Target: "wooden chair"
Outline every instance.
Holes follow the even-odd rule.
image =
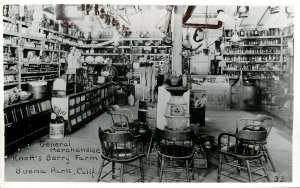
[[[158,141],[158,149],[157,151],[160,163],[160,167],[159,180],[161,183],[163,174],[166,172],[181,173],[176,169],[182,169],[182,166],[178,165],[179,164],[183,162],[184,162],[184,168],[186,172],[186,179],[188,183],[190,180],[189,171],[195,151],[193,146],[195,145],[193,143],[194,135],[193,131],[181,132],[176,132],[157,129],[156,130],[156,134],[155,132],[157,143]],[[165,161],[168,160],[169,162],[173,162],[172,170],[169,171],[165,170]],[[193,178],[194,176],[194,167],[193,169]],[[181,179],[176,179],[179,180],[183,180]]]
[[[268,137],[272,129],[273,125],[273,118],[269,116],[265,115],[257,115],[257,117],[253,118],[245,118],[239,119],[236,123],[236,132],[243,129],[250,129],[248,128],[255,129],[259,129],[260,127],[264,127],[267,131],[267,137]],[[268,162],[269,161],[274,172],[276,171],[275,166],[266,145],[267,145],[267,139],[266,139],[263,145],[262,151],[266,162]]]
[[[235,175],[240,175],[240,170],[246,170],[248,174],[249,181],[252,182],[262,178],[266,178],[269,183],[270,180],[266,168],[265,168],[261,158],[263,156],[262,149],[264,142],[267,137],[267,130],[261,126],[260,129],[256,129],[254,130],[249,128],[242,130],[235,134],[227,133],[221,133],[218,138],[219,165],[218,170],[217,181],[220,182],[222,173],[222,171],[226,171],[230,174],[222,174],[229,177],[235,179]],[[264,175],[257,173],[255,173],[260,170],[264,171]],[[259,177],[255,179],[252,178],[253,175],[258,175]],[[236,168],[237,172],[228,171]],[[229,168],[224,169],[223,165],[225,166],[229,166]]]
[[[119,176],[122,183],[124,178],[124,173],[128,173],[139,168],[141,177],[142,178],[138,179],[144,182],[144,174],[143,163],[142,159],[145,155],[141,149],[138,144],[139,143],[136,138],[130,133],[124,133],[116,132],[114,133],[110,130],[106,130],[104,131],[99,128],[98,132],[102,151],[101,156],[102,159],[100,167],[97,182],[101,181],[105,177],[110,174],[112,175],[112,179],[116,179],[114,178],[118,176],[115,173],[115,163],[121,163],[120,174]],[[105,175],[101,176],[103,168],[110,163],[112,163],[112,170],[106,173]],[[123,166],[126,164],[134,167],[133,169],[125,171]],[[139,159],[139,167],[131,165],[130,164]]]
[[[129,130],[130,124],[133,120],[133,114],[131,110],[127,109],[120,108],[120,106],[118,105],[111,105],[107,107],[107,112],[111,117],[112,129],[115,131],[125,131],[125,132]]]

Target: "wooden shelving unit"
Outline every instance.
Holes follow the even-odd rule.
[[[240,39],[238,47],[232,47],[231,36],[233,34],[233,30],[225,30],[225,53],[222,54],[226,63],[226,67],[222,70],[224,74],[228,75],[231,79],[237,79],[241,68],[243,71],[243,78],[247,78],[249,80],[254,83],[258,80],[269,78],[274,74],[278,76],[282,74],[283,70],[282,61],[283,63],[282,54],[282,37],[281,32],[279,28],[271,28],[267,30],[263,30],[259,31],[254,28],[247,31],[239,32],[238,34]],[[254,30],[257,36],[249,36],[254,35]]]
[[[63,112],[63,116],[66,123],[66,132],[70,133],[71,132],[77,129],[93,119],[106,110],[106,107],[114,102],[114,95],[115,87],[113,83],[108,83],[98,86],[82,92],[65,96],[52,96],[52,102],[53,108],[59,108]]]
[[[289,48],[287,44],[288,40],[293,45],[293,34],[294,28],[293,30],[293,25],[287,27],[282,29],[282,71],[281,80],[276,81],[268,79],[269,80],[262,80],[258,83],[261,90],[261,96],[262,94],[261,103],[261,108],[265,111],[278,117],[286,122],[291,126],[293,125],[293,101],[294,103],[293,94],[293,80],[294,68],[293,70],[294,62],[294,55],[293,50],[294,52],[293,46],[289,46]]]

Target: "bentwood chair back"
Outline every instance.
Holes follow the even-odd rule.
[[[156,139],[158,143],[158,149],[157,151],[160,163],[160,167],[159,180],[161,183],[163,174],[167,172],[171,172],[175,173],[178,172],[180,173],[179,169],[185,169],[186,175],[186,181],[190,182],[189,171],[195,151],[194,150],[194,141],[193,143],[194,135],[194,131],[178,132],[163,130],[156,128]],[[174,161],[181,161],[185,163],[184,167],[175,164]],[[166,169],[170,166],[173,170],[171,171],[165,170],[165,165]],[[166,165],[165,164],[166,161],[169,161],[169,165]],[[176,180],[174,179],[168,179],[171,180]],[[176,179],[179,180],[184,180],[182,179]],[[173,161],[173,165],[170,165],[172,163]],[[166,180],[169,178],[165,178]]]
[[[217,177],[218,183],[221,179],[221,175],[224,175],[234,179],[236,179],[237,175],[240,175],[241,170],[246,170],[248,174],[249,181],[252,182],[262,178],[266,178],[269,183],[270,179],[261,158],[262,156],[262,149],[265,141],[267,137],[267,130],[261,126],[259,129],[250,129],[241,130],[235,134],[227,133],[221,133],[218,138],[218,146],[219,160],[218,175]],[[257,171],[261,170],[265,173],[263,175]],[[237,173],[231,170],[236,167]],[[258,178],[254,179],[253,178],[254,175],[258,175]],[[228,172],[225,174],[221,172]],[[225,165],[228,168],[224,168]]]
[[[258,115],[254,118],[244,118],[237,120],[236,127],[236,132],[239,132],[240,130],[247,129],[257,130],[261,128],[259,127],[264,127],[267,131],[267,137],[269,137],[270,135],[270,133],[273,127],[274,122],[272,117],[265,115]],[[275,166],[272,159],[267,147],[267,138],[266,139],[263,146],[263,152],[266,163],[267,162],[269,161],[274,172],[276,171]]]
[[[139,167],[134,166],[134,169],[138,168],[140,169],[141,177],[139,180],[144,181],[144,173],[142,159],[145,155],[142,151],[138,143],[140,143],[136,139],[131,133],[125,132],[113,132],[109,130],[103,130],[99,127],[98,133],[100,141],[102,153],[101,154],[102,161],[99,172],[98,177],[98,181],[102,180],[106,176],[111,173],[113,180],[117,176],[115,173],[115,163],[121,163],[120,176],[120,181],[122,182],[124,177],[124,173],[128,172],[130,171],[124,171],[124,164],[128,165],[134,161],[139,160],[140,162]],[[112,170],[104,175],[102,177],[101,174],[104,166],[109,165],[107,164],[112,163]],[[107,162],[105,165],[105,160]]]

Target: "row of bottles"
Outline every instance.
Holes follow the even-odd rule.
[[[240,46],[241,45],[252,45],[256,46],[263,45],[279,45],[281,44],[281,40],[278,38],[274,39],[268,39],[252,40],[242,40],[238,42]],[[228,41],[226,41],[226,45],[232,45],[232,41],[230,40]]]
[[[227,64],[227,67],[226,65],[225,70],[242,70],[240,69],[245,70],[260,70],[264,71],[262,70],[272,71],[270,70],[275,71],[280,71],[281,69],[281,68],[280,64],[266,63],[268,64],[242,64],[244,65]]]
[[[290,26],[283,28],[282,31],[283,36],[295,35],[294,34],[294,25],[290,25]]]
[[[238,53],[250,53],[259,54],[272,53],[276,54],[277,52],[277,54],[281,53],[281,51],[280,47],[266,48],[256,48],[251,47],[247,48],[226,48],[226,53],[232,54],[236,53],[240,54]]]
[[[253,73],[255,72],[249,72],[251,73],[247,72],[248,73],[243,72],[243,79],[256,79],[254,80],[259,79],[279,79],[277,75],[272,72],[265,72],[263,73],[259,72]],[[225,75],[232,79],[238,79],[239,77],[239,73],[225,73],[227,74],[223,74]]]
[[[17,82],[18,80],[17,79],[17,75],[4,75],[4,84]]]
[[[244,61],[255,61],[253,62],[257,61],[261,62],[264,61],[268,62],[269,61],[273,61],[280,62],[280,55],[254,55],[252,56],[225,56],[224,59],[226,61],[239,61],[237,62]]]
[[[257,28],[253,29],[245,30],[247,29],[241,29],[238,31],[237,32],[238,36],[242,37],[263,36],[280,36],[281,34],[281,32],[279,28],[273,28],[260,30]],[[232,37],[234,33],[234,31],[232,30],[225,30],[225,33],[227,37]]]
[[[8,22],[4,22],[3,25],[3,31],[10,32],[16,32],[14,33],[18,32],[18,28],[17,24]]]
[[[53,79],[58,77],[58,74],[56,73],[52,73],[54,74],[49,74],[42,76],[44,75],[34,75],[26,76],[22,76],[21,79],[22,83],[24,81],[35,81],[45,79],[45,80],[49,79]]]
[[[17,45],[17,37],[4,37],[3,39],[3,43],[4,47],[6,45]]]

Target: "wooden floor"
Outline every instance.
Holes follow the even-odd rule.
[[[5,162],[5,181],[58,182],[96,182],[101,158],[99,153],[95,152],[100,145],[97,133],[98,127],[108,128],[110,124],[110,120],[108,115],[105,113],[94,120],[77,131],[58,140],[50,139],[46,136],[36,141],[27,147],[6,157]],[[292,131],[285,124],[280,121],[276,120],[268,141],[268,146],[278,172],[268,171],[272,181],[276,181],[276,176],[281,178],[287,182],[292,182]],[[240,118],[245,117],[254,117],[257,113],[242,111],[217,111],[207,110],[206,116],[206,126],[198,130],[208,135],[217,136],[222,132],[233,132],[235,129],[235,121]],[[216,182],[217,176],[217,165],[216,156],[208,157],[208,168],[204,169],[196,169],[195,178],[192,182]],[[144,162],[145,182],[158,182],[156,159],[155,152],[150,159],[150,164],[145,160]],[[136,175],[125,175],[124,182],[133,182],[140,178]],[[223,176],[220,182],[239,182],[239,181]],[[185,172],[174,174],[178,177],[185,178]],[[111,176],[107,176],[106,182],[119,181],[117,180],[111,180]],[[133,107],[134,115],[137,118],[137,110]],[[112,168],[108,165],[103,171],[107,171]],[[50,144],[59,144],[50,148]],[[246,173],[242,172],[243,177],[247,177]],[[167,174],[167,177],[173,177],[172,174]],[[265,180],[260,181],[265,183]]]

